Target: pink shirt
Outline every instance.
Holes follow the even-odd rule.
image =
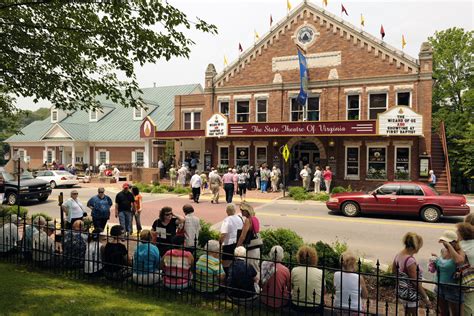
[[[330,170],[326,170],[323,172],[323,176],[324,180],[329,181],[327,180],[332,180],[332,172]]]
[[[260,228],[259,219],[254,216],[252,216],[251,219],[253,229],[254,233],[259,233]]]
[[[233,177],[234,177],[233,173],[228,173],[224,174],[224,175],[222,179],[224,184],[228,183],[233,184],[234,180],[233,182]]]

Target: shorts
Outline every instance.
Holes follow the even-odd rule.
[[[439,297],[451,303],[464,303],[464,293],[459,291],[459,285],[454,284],[452,285],[442,284],[444,285],[439,285],[436,289],[437,294],[438,293]]]
[[[233,260],[234,258],[234,251],[236,247],[236,243],[228,245],[224,245],[222,248],[222,260]]]

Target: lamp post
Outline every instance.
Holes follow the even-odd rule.
[[[20,182],[21,176],[21,163],[20,159],[21,159],[18,148],[14,151],[13,160],[14,162],[17,161],[17,197],[16,201],[17,205],[17,216],[19,219],[20,215],[20,208],[21,190],[21,186]]]
[[[283,193],[283,197],[285,197],[286,182],[285,167],[286,163],[285,159],[283,159],[282,164],[282,182],[280,185],[281,188]],[[279,147],[279,152],[283,157],[283,148],[286,146],[284,145],[283,145]]]

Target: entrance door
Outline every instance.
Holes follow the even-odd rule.
[[[304,165],[309,164],[312,171],[314,172],[316,166],[320,166],[320,153],[318,148],[315,143],[311,142],[301,142],[294,145],[291,150],[290,179],[298,180],[300,179],[299,174]]]

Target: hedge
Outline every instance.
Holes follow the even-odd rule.
[[[9,206],[0,205],[0,217],[8,217],[8,216],[13,214],[17,215],[18,213],[18,207],[17,205],[13,205]],[[25,218],[28,213],[28,209],[24,207],[20,206],[20,217]]]

